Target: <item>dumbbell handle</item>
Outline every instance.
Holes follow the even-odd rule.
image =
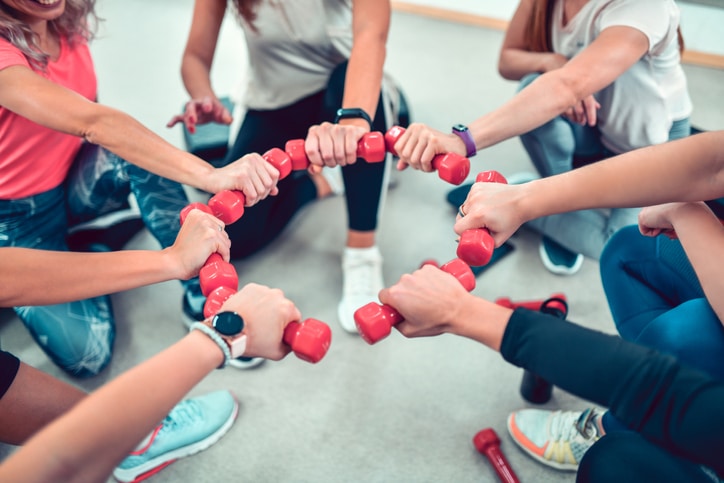
[[[504,455],[500,449],[500,439],[492,428],[487,428],[478,432],[472,440],[477,450],[487,458],[500,479],[504,483],[519,483],[519,479],[511,467]]]
[[[371,132],[363,135],[358,142],[357,147],[357,157],[364,159],[367,163],[377,163],[385,160],[385,142],[384,135],[379,132]],[[292,170],[296,171],[308,169],[310,161],[306,153],[304,139],[295,139],[286,142],[284,151],[289,155],[291,160]]]
[[[356,310],[354,316],[356,326],[363,340],[371,345],[381,340],[389,335],[393,326],[404,320],[400,313],[390,305],[371,302]],[[440,267],[441,270],[451,274],[460,282],[467,291],[472,291],[475,287],[475,277],[469,266],[459,259],[454,259]]]
[[[461,235],[456,252],[457,256],[467,263],[472,266],[483,266],[490,262],[495,246],[495,242],[487,229],[483,228],[468,229]],[[503,175],[495,171],[487,171],[477,174],[475,182],[492,182],[506,184],[507,182]]]
[[[459,185],[468,177],[470,170],[470,163],[469,159],[455,153],[448,153],[444,154],[439,154],[433,157],[432,162],[432,167],[438,174],[441,179],[455,185]],[[405,131],[405,128],[398,126],[394,126],[389,129],[385,135],[385,142],[387,150],[394,155],[398,155],[394,147],[395,144]]]
[[[521,301],[514,301],[507,297],[501,297],[495,300],[495,303],[502,306],[513,309],[520,307],[535,311],[540,311],[544,303],[547,303],[547,307],[566,312],[567,308],[565,307],[566,297],[564,293],[555,293],[546,299]]]

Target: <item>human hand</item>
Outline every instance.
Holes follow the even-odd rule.
[[[509,185],[501,183],[475,182],[471,188],[467,198],[460,208],[453,230],[459,235],[470,229],[485,228],[489,231],[495,242],[496,247],[501,246],[526,220],[521,204],[525,197],[526,185]]]
[[[193,209],[188,213],[173,245],[164,250],[171,259],[171,265],[179,270],[178,276],[174,278],[186,280],[198,275],[199,271],[211,254],[219,253],[225,261],[229,260],[231,242],[224,228],[224,223],[214,216],[197,209]]]
[[[566,118],[575,123],[582,125],[595,126],[597,122],[597,110],[601,107],[592,94],[577,103],[562,114]]]
[[[245,199],[245,206],[251,206],[271,195],[275,196],[278,192],[277,183],[280,175],[279,171],[257,153],[250,153],[228,165],[214,170],[211,181],[213,188],[212,192],[217,193],[223,190],[235,190],[243,192]]]
[[[466,304],[466,300],[471,296],[457,279],[452,275],[436,267],[425,265],[411,274],[404,274],[396,284],[379,292],[379,302],[390,305],[400,313],[404,320],[394,326],[406,337],[415,337],[434,336],[451,331],[461,309]]]
[[[709,210],[703,202],[676,202],[652,206],[643,208],[639,213],[638,219],[639,223],[639,229],[642,235],[653,237],[663,234],[672,239],[677,238],[674,226],[676,218],[682,216],[691,209],[700,209]]]
[[[244,357],[261,357],[273,360],[279,360],[285,357],[291,350],[289,346],[283,342],[283,335],[285,327],[291,322],[301,320],[301,314],[297,307],[285,297],[282,291],[257,284],[251,283],[246,285],[238,292],[225,301],[221,309],[223,311],[233,311],[239,314],[244,320],[247,339]]]
[[[354,164],[357,160],[358,141],[370,130],[359,125],[345,124],[335,124],[326,122],[310,127],[305,143],[305,151],[310,162],[309,170],[313,173],[318,173],[325,167],[344,166]]]
[[[404,170],[408,166],[426,172],[433,172],[432,159],[439,154],[455,153],[464,157],[468,154],[466,147],[461,139],[452,133],[446,134],[419,123],[412,123],[399,138],[394,146],[399,158],[397,166],[397,170]]]
[[[232,116],[220,100],[214,97],[208,96],[200,99],[193,99],[187,102],[183,114],[176,115],[167,123],[167,127],[172,127],[178,123],[183,123],[188,131],[192,134],[196,132],[196,124],[204,124],[212,122],[222,124],[230,124],[232,121]]]

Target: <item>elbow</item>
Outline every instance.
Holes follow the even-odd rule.
[[[576,78],[564,75],[563,76],[560,69],[542,75],[538,80],[549,84],[544,91],[551,93],[553,98],[557,100],[558,109],[561,113],[574,106],[591,93],[586,92],[585,87],[586,83],[585,79]]]

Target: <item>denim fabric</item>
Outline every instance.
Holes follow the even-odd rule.
[[[37,195],[15,200],[0,200],[0,246],[13,246],[62,251],[68,250],[65,239],[68,227],[118,209],[126,204],[130,192],[136,197],[144,222],[163,247],[172,245],[179,230],[179,211],[188,203],[182,185],[148,173],[95,145],[85,144],[77,156],[64,185]],[[56,364],[73,376],[86,377],[98,374],[110,361],[115,334],[115,325],[110,297],[103,296],[58,305],[15,307],[16,312],[38,344]]]
[[[521,141],[538,173],[545,177],[569,171],[575,167],[617,155],[601,144],[600,135],[597,127],[583,126],[573,123],[561,115],[545,124],[520,136]],[[570,250],[594,259],[598,259],[608,239],[621,228],[638,222],[639,208],[616,208],[610,209],[586,210],[549,216],[528,222],[527,226],[551,238]],[[691,130],[689,118],[674,122],[669,134],[669,139],[673,140],[688,136]],[[521,90],[535,80],[540,74],[530,74],[522,79],[519,88]]]

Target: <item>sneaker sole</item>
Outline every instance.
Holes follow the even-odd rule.
[[[542,241],[539,245],[539,254],[543,264],[547,270],[557,275],[574,275],[581,269],[584,257],[579,253],[573,266],[569,267],[553,264],[547,254]]]
[[[177,460],[196,454],[207,449],[218,441],[230,430],[238,416],[239,410],[239,404],[235,396],[234,399],[234,408],[232,413],[225,423],[218,430],[202,440],[192,444],[167,453],[162,456],[148,462],[131,470],[116,469],[113,473],[114,478],[120,482],[125,483],[138,483],[157,473]]]
[[[526,446],[522,441],[523,439],[528,440],[522,433],[513,422],[515,413],[511,413],[508,417],[506,424],[509,434],[516,445],[532,458],[544,465],[562,471],[577,471],[579,467],[568,464],[563,464],[550,460],[548,460],[543,457],[536,451]]]

